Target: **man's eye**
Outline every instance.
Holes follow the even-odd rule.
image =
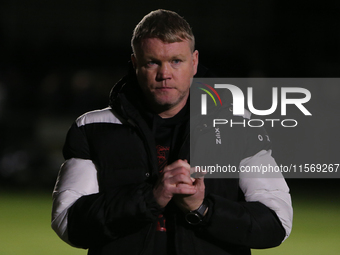
[[[176,59],[172,61],[174,64],[178,64],[182,62],[180,59]]]
[[[150,62],[147,62],[147,66],[152,66],[156,65],[156,62],[152,61],[148,61]]]

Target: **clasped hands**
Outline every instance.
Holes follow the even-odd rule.
[[[205,188],[203,176],[199,178],[192,178],[191,174],[195,172],[194,168],[191,169],[190,165],[188,164],[187,160],[177,160],[171,164],[166,166],[163,171],[156,184],[153,190],[154,196],[158,204],[163,208],[171,201],[169,200],[174,200],[177,206],[184,212],[195,210],[203,203],[205,192]]]

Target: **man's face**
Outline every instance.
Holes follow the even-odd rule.
[[[186,103],[189,93],[191,78],[197,73],[198,56],[198,52],[191,53],[190,42],[186,40],[180,42],[170,43],[165,43],[159,39],[155,38],[147,38],[142,40],[135,53],[132,57],[133,64],[135,68],[138,81],[150,105],[163,117],[170,117],[178,112]]]

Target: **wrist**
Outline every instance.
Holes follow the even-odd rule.
[[[193,225],[198,225],[202,222],[204,217],[207,213],[208,212],[208,208],[207,204],[203,201],[203,202],[197,209],[189,211],[185,216],[186,221],[190,224]]]

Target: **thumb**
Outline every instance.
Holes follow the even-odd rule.
[[[195,180],[194,185],[197,186],[204,186],[204,178],[202,177],[200,178],[195,178]]]

